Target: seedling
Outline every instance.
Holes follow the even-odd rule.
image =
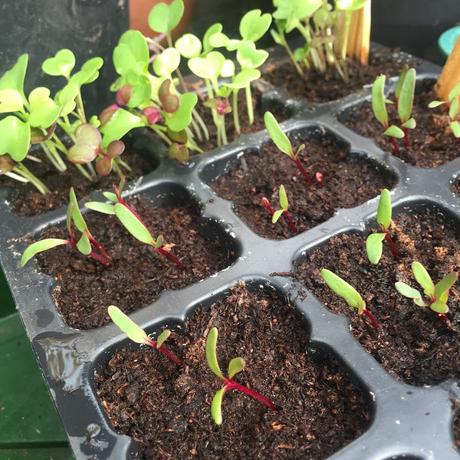
[[[240,384],[233,379],[234,376],[244,370],[245,365],[245,361],[240,357],[233,358],[229,363],[226,377],[222,372],[217,357],[217,350],[218,329],[214,326],[208,333],[206,344],[206,357],[208,365],[211,370],[225,384],[214,395],[211,405],[211,415],[215,424],[222,425],[222,403],[225,393],[232,390],[237,390],[253,398],[270,410],[276,410],[276,407],[268,398],[249,388]]]
[[[370,310],[366,307],[366,303],[361,296],[351,285],[334,273],[326,269],[322,269],[320,274],[330,289],[339,297],[345,300],[346,302],[352,309],[356,309],[359,315],[365,314],[374,329],[379,329],[380,325]]]
[[[386,241],[394,258],[398,259],[398,249],[390,234],[389,229],[391,224],[392,214],[392,209],[390,192],[386,189],[383,189],[381,193],[377,213],[377,221],[383,232],[370,234],[366,241],[366,250],[369,261],[373,264],[378,264],[381,258],[383,250],[383,241]]]
[[[106,266],[110,266],[111,258],[104,249],[92,235],[84,219],[78,206],[78,202],[73,188],[71,188],[69,194],[69,203],[67,209],[67,218],[66,222],[68,237],[67,239],[50,238],[38,241],[28,246],[24,252],[21,259],[21,267],[23,267],[34,257],[39,253],[43,252],[61,245],[66,245],[88,257],[96,260]],[[77,238],[74,226],[81,235]]]
[[[294,150],[289,139],[283,131],[275,118],[271,112],[265,112],[264,117],[265,126],[271,138],[279,150],[290,158],[295,164],[297,168],[305,179],[309,187],[313,186],[314,181],[310,173],[305,169],[298,155],[305,149],[305,145],[301,144]],[[322,182],[322,173],[316,173],[315,178],[318,183]]]
[[[455,138],[460,142],[460,123],[459,119],[460,111],[460,82],[458,82],[449,93],[448,97],[448,101],[439,101],[437,100],[433,101],[429,104],[429,108],[435,108],[445,104],[449,106],[449,118],[450,120],[449,125],[452,132]]]
[[[293,219],[288,210],[289,205],[287,196],[284,185],[281,185],[279,189],[279,199],[280,209],[275,211],[272,206],[269,200],[265,197],[262,198],[261,203],[263,207],[267,210],[272,218],[272,223],[276,224],[282,215],[285,218],[290,230],[292,234],[296,234],[297,230],[296,225]]]
[[[155,340],[148,336],[144,330],[139,326],[117,307],[113,305],[108,307],[108,313],[111,319],[120,330],[131,340],[136,343],[146,345],[156,350],[178,366],[182,366],[182,362],[172,351],[167,348],[164,344],[171,334],[171,330],[167,329],[163,330],[161,334]]]
[[[166,244],[162,235],[154,238],[135,210],[128,204],[121,194],[124,183],[125,182],[121,181],[120,187],[114,186],[115,193],[104,192],[104,195],[111,203],[93,202],[89,202],[85,204],[87,208],[104,214],[115,215],[129,233],[140,242],[152,247],[156,253],[166,258],[171,261],[180,269],[185,269],[184,265],[176,256],[171,253],[171,250],[174,245]]]
[[[400,151],[397,139],[405,139],[405,144],[407,148],[410,143],[407,129],[414,129],[416,125],[415,119],[412,116],[416,74],[414,69],[409,69],[402,72],[396,88],[395,95],[398,115],[401,123],[401,127],[389,123],[389,118],[386,105],[391,102],[385,96],[385,75],[380,75],[374,82],[372,88],[372,109],[376,118],[384,128],[384,135],[389,136],[394,155],[399,155]]]
[[[416,305],[422,307],[428,307],[440,316],[444,317],[449,311],[448,304],[449,290],[457,283],[458,273],[452,272],[443,277],[438,283],[434,284],[429,274],[423,265],[419,261],[414,261],[411,266],[414,277],[417,282],[423,289],[423,295],[419,290],[415,289],[403,282],[399,281],[395,283],[395,287],[399,293],[408,298],[413,300]]]

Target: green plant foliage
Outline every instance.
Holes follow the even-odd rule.
[[[287,155],[292,158],[294,154],[291,143],[289,139],[283,131],[275,118],[271,112],[265,112],[264,116],[264,120],[265,126],[271,138],[279,150]]]
[[[385,82],[386,78],[385,75],[379,75],[374,82],[372,88],[372,108],[375,118],[381,123],[384,128],[388,127],[388,113],[386,108],[385,87]]]
[[[366,303],[358,292],[348,283],[331,271],[325,269],[321,269],[321,275],[324,280],[330,289],[338,296],[345,300],[348,305],[352,308],[357,310],[360,315],[366,308]]]
[[[250,11],[245,14],[241,20],[239,28],[240,34],[243,39],[248,41],[255,42],[259,40],[263,37],[270,27],[272,19],[270,13],[262,14],[261,10],[256,9]]]
[[[0,156],[7,154],[15,161],[18,162],[22,161],[27,155],[29,149],[31,133],[30,124],[27,122],[22,121],[14,115],[10,115],[0,120]]]
[[[160,33],[169,34],[179,24],[184,12],[184,5],[182,0],[173,0],[170,4],[164,3],[159,3],[153,7],[148,16],[148,23],[150,28],[154,31]]]
[[[392,216],[392,208],[391,197],[390,193],[388,189],[383,189],[380,196],[377,213],[377,221],[380,226],[384,229],[389,229],[391,224]]]
[[[217,348],[218,332],[217,328],[213,327],[209,332],[207,337],[206,344],[206,357],[208,365],[212,372],[219,378],[224,379],[224,377],[219,365],[217,357]]]
[[[146,227],[129,208],[125,206],[120,203],[115,203],[114,208],[115,214],[122,224],[130,234],[140,241],[145,244],[155,246],[155,241],[148,229]]]
[[[116,326],[131,340],[136,343],[150,345],[150,339],[144,330],[133,321],[124,313],[117,307],[111,304],[108,308],[108,314]]]
[[[34,257],[38,254],[61,245],[69,244],[67,240],[54,238],[50,238],[35,242],[28,246],[22,255],[20,264],[22,268]]]
[[[55,76],[63,76],[68,79],[70,78],[70,75],[75,65],[75,55],[71,50],[67,49],[62,49],[57,52],[55,56],[47,59],[43,62],[42,67],[43,72],[48,75]]]
[[[144,123],[140,117],[129,112],[129,111],[122,109],[118,109],[110,119],[100,130],[103,136],[102,147],[105,151],[110,143],[116,140],[120,140],[124,136],[133,129],[144,125]]]
[[[374,233],[369,235],[366,241],[366,250],[369,261],[373,264],[378,264],[381,258],[383,251],[383,242],[385,238],[385,233]]]

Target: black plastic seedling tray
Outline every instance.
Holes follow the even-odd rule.
[[[329,354],[336,356],[364,393],[368,393],[373,418],[365,433],[330,458],[343,460],[404,458],[409,459],[458,459],[459,454],[454,445],[453,434],[454,403],[460,399],[458,382],[451,380],[432,387],[413,387],[392,378],[351,335],[347,319],[330,312],[302,286],[288,277],[272,276],[274,272],[289,272],[306,251],[341,232],[364,230],[366,225],[376,215],[377,198],[351,209],[342,209],[326,222],[287,240],[276,241],[260,238],[233,212],[231,203],[218,197],[207,184],[226,171],[246,152],[258,151],[268,138],[265,131],[244,136],[229,145],[193,158],[189,165],[182,166],[163,157],[157,169],[130,186],[127,194],[139,193],[158,204],[190,197],[201,205],[204,219],[210,220],[210,230],[222,233],[239,256],[230,267],[200,282],[180,290],[164,292],[153,304],[129,315],[152,334],[166,323],[170,326],[180,324],[198,305],[207,305],[219,298],[238,281],[246,281],[248,285],[274,289],[290,300],[306,319],[306,330],[311,339],[309,347],[320,357]],[[58,313],[51,297],[52,279],[40,273],[34,261],[23,270],[19,269],[19,258],[26,244],[23,237],[37,234],[46,226],[66,220],[64,207],[33,219],[13,214],[9,209],[7,191],[0,190],[0,260],[29,337],[77,458],[117,459],[134,458],[138,447],[129,437],[117,434],[111,427],[95,395],[94,372],[105,364],[115,349],[129,344],[113,324],[89,331],[69,328]],[[342,110],[369,97],[369,87],[333,103],[313,105],[289,98],[285,92],[267,87],[263,97],[266,103],[276,101],[289,109],[293,116],[282,125],[287,131],[301,135],[327,132],[349,144],[353,155],[359,155],[388,170],[396,179],[392,197],[396,212],[421,206],[434,206],[460,222],[460,198],[455,196],[450,188],[453,180],[460,171],[460,158],[435,169],[416,168],[381,150],[373,140],[361,137],[341,124],[337,117]],[[436,78],[439,68],[424,62],[418,69],[418,79]],[[162,150],[141,136],[134,143],[137,148],[158,152]]]

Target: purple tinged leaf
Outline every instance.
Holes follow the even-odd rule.
[[[158,107],[148,107],[143,109],[143,113],[147,118],[147,120],[150,125],[154,125],[159,122],[162,118],[160,109],[156,108]]]
[[[118,157],[124,152],[125,148],[125,144],[120,140],[115,140],[110,143],[107,149],[107,156],[113,159],[114,158]]]
[[[104,156],[99,158],[98,158],[95,165],[96,171],[99,176],[104,177],[108,176],[111,172],[113,167],[113,159],[108,156]]]
[[[128,104],[131,97],[132,89],[130,85],[125,85],[119,89],[116,94],[116,101],[119,106],[124,106]]]
[[[175,94],[171,93],[170,89],[171,85],[171,80],[167,79],[160,85],[158,96],[162,105],[164,110],[168,113],[174,113],[179,107],[180,102],[179,97]]]
[[[0,175],[4,174],[13,170],[15,166],[15,163],[7,156],[4,155],[0,156]]]

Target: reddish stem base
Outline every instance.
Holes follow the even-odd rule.
[[[301,162],[301,161],[298,157],[294,157],[293,160],[295,163],[298,169],[305,179],[308,187],[312,187],[314,183],[312,178]]]
[[[399,146],[397,141],[394,137],[390,137],[390,141],[392,148],[393,154],[397,156],[401,155],[400,154],[400,151]]]
[[[363,314],[367,317],[370,322],[372,327],[377,330],[380,328],[380,324],[372,313],[371,311],[366,308],[366,309],[363,310]]]
[[[231,379],[225,379],[226,382],[225,387],[226,391],[232,390],[236,390],[241,392],[247,395],[256,400],[263,405],[269,409],[273,411],[277,409],[274,403],[264,396],[257,392],[246,387],[246,386],[242,385]]]
[[[149,345],[160,353],[161,353],[168,359],[176,364],[176,365],[181,366],[183,365],[182,361],[170,350],[164,345],[160,347],[157,346],[157,342],[153,339],[149,339]]]
[[[390,233],[386,230],[384,231],[385,235],[385,240],[387,243],[394,258],[394,259],[398,259],[399,257],[399,253],[397,247],[395,243],[391,237]]]
[[[291,233],[293,234],[297,234],[298,231],[295,223],[292,217],[288,211],[284,211],[283,215],[287,222]]]
[[[174,255],[169,251],[164,249],[165,248],[161,247],[159,248],[155,248],[155,251],[159,254],[163,256],[174,263],[177,267],[178,268],[182,270],[185,270],[185,265]]]

